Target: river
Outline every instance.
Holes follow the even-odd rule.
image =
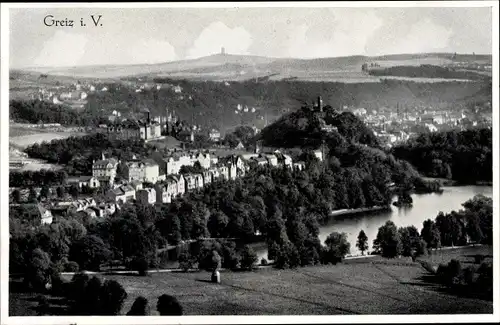
[[[326,224],[320,227],[319,238],[323,244],[328,235],[333,232],[345,232],[351,245],[351,255],[357,255],[360,253],[356,247],[356,241],[360,230],[364,230],[368,238],[369,246],[371,251],[373,241],[376,237],[379,227],[383,225],[387,220],[391,220],[398,226],[407,226],[414,225],[420,231],[423,225],[423,221],[429,218],[433,220],[437,215],[441,211],[445,213],[461,209],[461,204],[478,194],[482,194],[492,198],[493,187],[489,186],[459,186],[455,187],[443,187],[443,192],[439,194],[435,193],[429,194],[413,194],[413,208],[399,208],[392,206],[390,211],[375,212],[348,216],[338,216],[336,220],[332,220]],[[264,243],[258,243],[253,246],[257,254],[259,263],[262,258],[267,258],[267,245]]]

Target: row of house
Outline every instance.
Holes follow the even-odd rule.
[[[303,162],[293,162],[291,157],[278,151],[273,152],[236,155],[218,158],[214,164],[205,164],[202,172],[194,173],[158,175],[158,165],[151,160],[141,161],[134,159],[124,164],[126,177],[125,184],[110,183],[111,188],[106,194],[106,202],[99,204],[91,197],[72,201],[60,202],[46,206],[39,204],[37,207],[43,223],[51,223],[54,215],[77,214],[94,218],[101,218],[114,214],[121,204],[136,201],[144,204],[169,203],[174,199],[183,195],[187,192],[195,191],[217,180],[232,180],[245,175],[252,165],[278,167],[302,170],[305,166]],[[68,179],[68,183],[74,183],[80,186],[99,187],[100,182],[108,182],[114,179],[119,161],[113,158],[106,159],[103,154],[102,159],[93,164],[93,176],[87,176]],[[214,162],[208,154],[197,155],[210,162]],[[322,153],[318,149],[315,153],[317,158],[322,160]],[[143,187],[145,181],[154,184],[152,187]]]

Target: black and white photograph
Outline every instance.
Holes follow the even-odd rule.
[[[499,321],[498,114],[498,5],[497,1],[381,2],[310,2],[146,3],[2,3],[1,190],[2,324],[202,324],[245,323],[274,322],[374,322]]]

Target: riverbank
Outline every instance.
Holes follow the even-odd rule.
[[[345,209],[333,210],[330,214],[331,217],[336,217],[340,216],[353,215],[364,213],[387,211],[391,210],[391,206],[373,206],[375,207],[371,207],[352,209]]]
[[[432,182],[433,181],[439,182],[440,186],[449,187],[470,186],[493,186],[493,182],[491,181],[476,181],[472,183],[461,183],[455,180],[449,179],[441,178],[423,177],[423,180]]]

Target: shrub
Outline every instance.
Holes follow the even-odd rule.
[[[135,300],[131,308],[127,314],[127,316],[144,316],[149,315],[150,311],[148,301],[145,297],[141,296],[140,296],[135,299]]]
[[[136,257],[131,261],[130,266],[130,268],[138,272],[140,276],[144,276],[147,275],[148,267],[148,262],[145,257],[141,256],[137,257]]]
[[[102,311],[102,315],[118,315],[122,307],[124,302],[127,297],[127,293],[121,285],[117,281],[113,280],[106,280],[103,285],[100,293],[99,297],[101,304]]]
[[[183,313],[183,308],[175,297],[165,294],[164,294],[158,298],[157,305],[157,310],[160,314],[162,316],[181,316]]]
[[[37,311],[38,315],[45,315],[50,307],[50,305],[47,298],[43,295],[38,295],[37,298],[38,303],[37,307]]]
[[[179,268],[180,268],[186,272],[194,267],[194,264],[195,262],[192,256],[186,251],[185,251],[181,253],[178,260],[179,262]]]

